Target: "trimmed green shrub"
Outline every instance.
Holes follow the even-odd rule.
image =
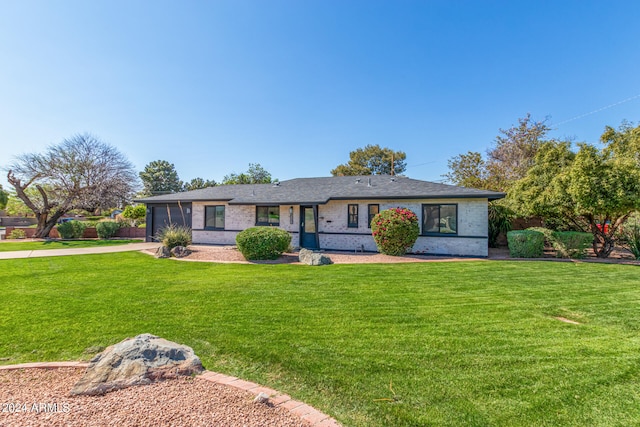
[[[544,234],[545,238],[547,244],[553,247],[556,252],[556,257],[561,258],[571,258],[580,259],[586,257],[586,250],[592,245],[593,239],[593,235],[589,233],[573,231],[553,231],[547,228],[541,227],[534,227],[527,229],[529,230],[538,231]]]
[[[192,231],[190,227],[175,224],[171,222],[171,224],[159,230],[157,235],[154,238],[168,248],[171,249],[178,246],[189,246],[192,242]]]
[[[113,221],[102,221],[97,223],[95,227],[96,229],[97,236],[102,239],[108,239],[114,237],[118,231],[121,225],[119,222]]]
[[[276,259],[284,252],[288,249],[291,241],[291,235],[286,231],[276,227],[260,226],[246,229],[237,235],[236,240],[238,249],[247,260],[271,260]]]
[[[121,215],[122,217],[132,221],[132,226],[137,226],[140,222],[144,220],[146,216],[146,208],[144,204],[134,205],[127,205]]]
[[[384,254],[396,256],[400,256],[406,254],[408,250],[412,248],[416,241],[419,234],[419,228],[417,215],[409,209],[398,207],[382,211],[374,217],[371,223],[372,235],[379,251]]]
[[[6,237],[9,239],[25,239],[26,237],[26,233],[24,230],[20,229],[14,229],[9,236]]]
[[[556,231],[551,234],[551,243],[556,251],[556,256],[560,258],[571,258],[580,259],[585,257],[587,249],[592,246],[593,238],[594,240],[593,234],[589,233],[573,231]]]
[[[61,238],[66,239],[74,239],[81,238],[87,226],[84,222],[73,220],[72,221],[68,221],[61,224],[57,225],[57,230]]]
[[[511,257],[516,258],[533,258],[542,257],[544,250],[545,234],[539,231],[528,229],[530,230],[523,230],[509,231],[507,234],[508,245]]]

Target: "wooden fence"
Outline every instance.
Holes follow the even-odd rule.
[[[123,227],[118,230],[115,237],[123,238],[142,239],[146,238],[146,231],[144,228],[128,227]],[[26,238],[32,238],[35,233],[36,228],[12,227],[6,227],[6,238],[10,237],[13,230],[16,229],[20,229],[24,231],[26,235]],[[97,238],[97,234],[96,229],[92,227],[93,228],[86,228],[82,237],[83,238]],[[54,226],[49,235],[50,238],[60,238],[60,236]]]

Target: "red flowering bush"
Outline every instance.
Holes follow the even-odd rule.
[[[379,252],[389,255],[398,256],[406,254],[407,250],[411,249],[415,243],[419,234],[419,228],[417,215],[409,209],[398,207],[382,211],[374,217],[371,224],[372,234],[378,248]]]

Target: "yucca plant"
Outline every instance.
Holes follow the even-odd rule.
[[[190,227],[172,223],[167,226],[159,230],[157,234],[154,238],[155,240],[160,242],[169,249],[179,246],[189,246],[192,242],[192,231]]]
[[[620,240],[623,244],[633,255],[636,259],[640,259],[640,219],[638,214],[634,214],[622,227],[620,233]]]

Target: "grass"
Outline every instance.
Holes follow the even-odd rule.
[[[35,241],[4,241],[0,242],[0,252],[28,250],[41,250],[56,249],[79,248],[105,246],[109,246],[132,243],[139,243],[143,241],[139,239],[124,239],[104,240],[57,240]]]
[[[346,426],[606,426],[637,425],[640,421],[640,333],[638,270],[636,266],[549,262],[473,262],[311,267],[292,265],[250,265],[191,263],[154,259],[138,252],[70,257],[8,260],[1,263],[2,303],[0,307],[0,363],[88,359],[93,355],[85,349],[106,346],[147,331],[192,347],[208,369],[247,379],[281,390],[337,418]],[[557,315],[582,323],[574,325],[557,321]]]

